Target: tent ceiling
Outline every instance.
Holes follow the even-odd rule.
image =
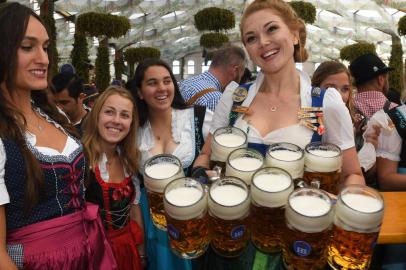
[[[132,25],[131,31],[125,36],[118,39],[110,40],[118,49],[130,46],[153,46],[159,48],[163,57],[168,60],[178,59],[186,55],[202,51],[199,43],[200,33],[195,29],[193,16],[198,11],[206,7],[215,6],[226,8],[235,13],[237,22],[236,27],[227,33],[232,41],[239,42],[239,20],[247,1],[242,0],[136,0],[56,0],[55,16],[58,32],[58,49],[61,59],[68,61],[73,42],[74,24],[66,21],[65,17],[91,11],[106,12],[129,17]],[[385,59],[389,59],[391,46],[391,34],[397,33],[397,21],[406,14],[406,0],[307,0],[315,5],[317,9],[317,19],[315,23],[307,26],[308,34],[308,41],[307,46],[310,56],[310,61],[319,62],[329,59],[338,59],[340,48],[359,40],[366,40],[376,44],[378,53]],[[41,0],[19,0],[18,2],[30,5],[36,10]],[[90,53],[91,59],[95,58],[95,47],[98,43],[96,39]],[[406,48],[406,38],[402,37],[403,48]]]

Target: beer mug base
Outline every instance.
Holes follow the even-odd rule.
[[[209,246],[209,244],[207,244],[207,245],[198,250],[194,251],[186,252],[179,252],[179,251],[172,248],[171,249],[174,254],[179,257],[185,259],[195,259],[199,257],[204,254],[207,250]]]
[[[233,251],[227,251],[216,249],[216,247],[211,243],[210,245],[213,251],[218,255],[222,257],[229,258],[234,258],[239,256],[243,254],[247,248],[248,246],[248,242],[243,248]]]
[[[254,241],[251,241],[252,243],[258,251],[259,251],[266,254],[275,254],[280,253],[282,252],[282,248],[279,246],[278,245],[274,246],[269,246],[265,247]]]

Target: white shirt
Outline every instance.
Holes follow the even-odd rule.
[[[172,109],[172,137],[177,146],[172,154],[180,160],[184,168],[190,167],[194,159],[195,147],[195,134],[194,111],[193,107],[181,110]],[[142,167],[147,159],[148,159],[152,156],[149,151],[155,146],[155,141],[149,120],[148,120],[138,131],[138,144],[142,155],[141,162]],[[206,110],[202,131],[204,138],[207,136],[212,118],[213,114],[210,110]]]
[[[323,101],[323,105],[325,132],[322,138],[323,142],[332,143],[338,146],[343,150],[349,149],[355,145],[351,118],[348,110],[345,105],[339,92],[333,88],[329,88],[326,92]],[[295,144],[303,148],[311,141],[313,131],[299,124],[293,125],[275,130],[262,137],[255,127],[249,124],[243,119],[241,114],[237,119],[234,126],[239,128],[246,132],[248,130],[248,141],[252,143],[257,143],[269,145],[274,143],[283,142],[287,142]],[[229,122],[229,113],[233,104],[232,97],[234,89],[229,89],[224,92],[222,97],[217,105],[213,118],[212,124],[210,128],[210,133],[213,134],[215,130],[221,127],[228,126]],[[297,70],[300,76],[300,85],[301,107],[310,107],[312,102],[311,93],[311,82],[309,76],[300,70]],[[255,97],[264,78],[264,74],[260,73],[248,92],[248,94],[242,105],[248,107]]]

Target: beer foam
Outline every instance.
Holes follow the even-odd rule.
[[[358,194],[348,193],[341,196],[341,201],[340,198],[337,202],[335,224],[346,229],[348,226],[350,231],[366,232],[367,231],[369,232],[378,231],[383,218],[383,202],[373,197],[362,194]]]
[[[355,210],[365,213],[373,213],[378,211],[382,209],[383,205],[380,201],[373,197],[368,196],[360,194],[353,194],[347,193],[342,196],[342,200],[349,206]]]
[[[246,215],[249,210],[250,200],[247,200],[248,192],[242,188],[234,185],[223,185],[210,189],[209,210],[216,216],[223,219],[228,220],[237,219],[242,217]]]
[[[284,161],[294,161],[299,159],[302,157],[302,153],[300,152],[292,151],[284,149],[279,149],[281,150],[274,150],[270,151],[270,155],[274,158]]]
[[[199,190],[195,188],[181,187],[176,188],[171,190],[165,195],[167,200],[174,205],[179,206],[188,206],[192,205],[198,201],[201,197],[203,193]]]
[[[212,141],[211,148],[212,151],[210,159],[213,161],[217,161],[226,162],[228,156],[232,151],[241,147],[245,147],[247,145],[246,138],[237,134],[231,133],[224,133],[215,136]]]
[[[247,196],[247,192],[243,189],[237,186],[233,185],[223,185],[215,188],[210,191],[210,194],[214,201],[224,206],[234,206],[239,204],[243,202]]]
[[[281,174],[261,174],[256,176],[253,180],[256,186],[260,189],[269,192],[278,192],[283,190],[287,188],[291,184],[291,180],[287,175]]]
[[[303,155],[299,152],[292,151],[283,149],[279,150],[275,150],[268,152],[266,158],[266,162],[267,166],[275,167],[283,169],[287,171],[291,175],[293,179],[302,178],[304,170],[304,160]]]
[[[293,209],[297,212],[303,215],[310,217],[318,217],[324,215],[329,211],[331,207],[330,204],[323,199],[318,197],[310,196],[298,196],[290,199],[290,204]]]
[[[280,207],[285,205],[287,201],[289,194],[293,191],[293,187],[291,179],[287,175],[283,174],[279,174],[269,173],[270,174],[263,173],[265,174],[256,175],[253,180],[254,184],[251,188],[252,199],[258,204],[262,206],[269,207]]]
[[[332,172],[341,170],[342,158],[336,151],[322,150],[315,149],[308,151],[310,152],[305,154],[305,170],[311,172]]]
[[[260,160],[256,158],[248,157],[241,157],[230,160],[229,162],[234,168],[239,170],[242,171],[254,171],[258,169],[262,166],[263,162]]]
[[[231,133],[225,133],[215,136],[215,138],[216,142],[221,145],[223,146],[230,147],[238,147],[243,145],[245,141],[245,138],[241,136]]]
[[[326,230],[331,226],[333,217],[333,211],[330,211],[332,206],[329,202],[319,197],[302,195],[303,196],[297,196],[289,199],[289,207],[287,207],[285,213],[286,219],[290,225],[300,231],[308,233],[320,232]]]
[[[159,163],[151,165],[145,168],[145,173],[150,177],[156,179],[164,179],[169,178],[175,175],[179,170],[179,166],[175,164],[169,163]]]
[[[172,217],[179,220],[187,220],[201,215],[201,213],[205,211],[207,207],[207,197],[202,197],[203,192],[197,188],[189,187],[178,187],[171,190],[165,194],[164,207],[167,214]]]

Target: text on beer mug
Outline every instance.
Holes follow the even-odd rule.
[[[192,259],[202,255],[206,250],[209,244],[208,218],[207,211],[207,197],[205,193],[205,187],[193,178],[182,178],[171,181],[166,187],[164,194],[164,205],[167,222],[167,228],[171,250],[177,255],[183,258]]]
[[[144,184],[147,190],[147,194],[151,217],[154,225],[161,230],[166,230],[166,222],[163,204],[163,193],[166,186],[170,181],[184,176],[181,162],[175,156],[168,154],[160,154],[162,155],[157,155],[147,160],[144,165]]]
[[[367,186],[355,185],[349,185],[340,192],[337,202],[335,212],[332,240],[328,250],[328,263],[334,269],[368,269],[371,260],[373,249],[377,240],[383,217],[384,211],[384,204],[382,196],[375,190]]]

